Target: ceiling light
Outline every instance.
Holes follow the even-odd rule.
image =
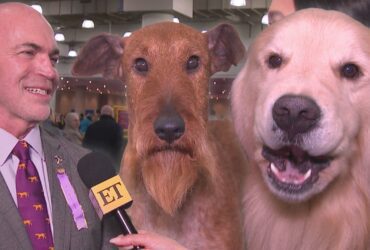
[[[232,6],[238,6],[238,7],[242,6],[246,6],[246,0],[231,0],[230,3]]]
[[[180,23],[179,19],[177,18],[173,18],[173,22],[176,23]]]
[[[65,38],[64,34],[60,33],[56,33],[55,36],[55,40],[59,42],[66,40],[65,39]]]
[[[82,24],[82,28],[86,28],[89,29],[94,28],[94,22],[92,20],[86,19],[85,19]]]
[[[37,4],[34,4],[30,6],[37,11],[42,14],[43,12],[41,5]]]
[[[269,24],[268,15],[269,14],[264,14],[261,20],[261,23],[265,25],[268,25]]]
[[[76,57],[77,55],[77,54],[76,50],[72,49],[70,51],[69,49],[68,56],[71,57]]]
[[[131,36],[132,33],[130,32],[125,32],[123,36],[123,37],[127,37]]]

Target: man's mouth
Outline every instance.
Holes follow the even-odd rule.
[[[269,179],[274,187],[275,188],[280,191],[294,195],[308,191],[319,178],[319,174],[322,170],[330,165],[330,157],[324,156],[315,157],[311,156],[305,151],[299,147],[291,145],[293,146],[286,146],[277,150],[273,150],[265,146],[262,151],[262,154],[265,159],[269,161],[269,165],[267,168],[267,172]]]
[[[46,89],[36,88],[27,87],[26,90],[31,93],[34,94],[45,95],[49,95],[51,91]]]

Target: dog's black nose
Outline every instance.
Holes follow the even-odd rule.
[[[272,112],[273,118],[276,123],[278,127],[287,133],[289,138],[293,138],[296,134],[308,132],[311,129],[316,125],[320,118],[320,109],[316,103],[311,99],[305,96],[285,95],[277,100],[274,105]]]
[[[160,139],[165,141],[169,143],[170,144],[174,141],[178,139],[184,134],[185,130],[185,122],[175,109],[167,106],[162,111],[157,118],[154,123],[154,130],[157,135]]]

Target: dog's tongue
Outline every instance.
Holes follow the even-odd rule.
[[[304,174],[300,173],[298,169],[297,168],[293,166],[292,162],[286,160],[285,165],[285,169],[281,171],[276,167],[274,163],[271,162],[271,169],[274,174],[281,182],[286,183],[291,183],[297,185],[301,184],[310,177],[311,173],[311,169],[310,169],[305,173]]]

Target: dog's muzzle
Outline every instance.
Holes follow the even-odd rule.
[[[274,150],[265,145],[262,150],[262,155],[269,163],[267,170],[267,174],[270,185],[277,193],[285,195],[291,199],[308,192],[319,179],[319,173],[329,165],[331,160],[329,156],[311,156],[304,149],[305,140],[301,138],[308,137],[310,132],[316,128],[321,118],[321,110],[314,100],[306,96],[294,95],[284,95],[275,101],[272,111],[272,115],[275,125],[281,136],[281,148]]]

